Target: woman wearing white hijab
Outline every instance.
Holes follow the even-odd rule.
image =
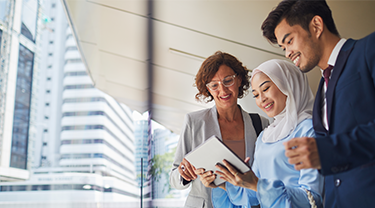
[[[297,67],[286,61],[273,59],[260,65],[253,71],[251,79],[252,90],[257,106],[263,110],[268,116],[276,120],[260,134],[256,143],[256,148],[254,156],[254,162],[251,170],[243,174],[238,171],[225,161],[223,161],[226,167],[217,167],[222,171],[217,171],[217,177],[221,177],[228,182],[212,190],[212,200],[215,207],[247,207],[259,205],[262,207],[309,207],[313,205],[318,207],[322,207],[323,177],[314,169],[306,169],[299,171],[295,170],[293,165],[288,163],[288,159],[285,155],[285,149],[283,143],[295,137],[313,137],[312,112],[314,98],[308,83],[306,75],[301,73]],[[216,175],[212,171],[208,171],[201,176],[201,180],[203,184],[208,185],[215,179]]]

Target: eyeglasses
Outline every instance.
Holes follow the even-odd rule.
[[[225,77],[222,81],[212,81],[206,84],[206,85],[210,90],[215,91],[219,88],[219,86],[220,82],[223,86],[228,87],[232,86],[234,83],[234,79],[235,81],[236,74],[233,75]]]

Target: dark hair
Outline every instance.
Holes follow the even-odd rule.
[[[238,78],[242,80],[239,90],[238,98],[242,98],[246,93],[250,85],[249,80],[250,76],[249,75],[249,71],[237,58],[230,54],[221,51],[217,51],[203,62],[196,76],[195,81],[196,86],[199,92],[195,96],[196,100],[200,101],[209,102],[213,100],[213,97],[207,89],[206,84],[211,81],[211,80],[215,75],[221,65],[225,65],[229,67],[236,73]]]
[[[321,17],[324,23],[330,32],[338,36],[340,36],[336,28],[334,21],[332,17],[331,11],[325,0],[282,0],[274,10],[270,12],[268,16],[264,21],[261,27],[263,32],[263,36],[267,38],[270,42],[276,44],[277,40],[274,33],[275,29],[280,22],[285,19],[287,23],[291,26],[295,25],[299,25],[305,30],[310,33],[309,29],[309,25],[313,17],[317,15]]]

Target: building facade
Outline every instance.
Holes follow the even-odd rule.
[[[119,103],[111,97],[95,88],[83,62],[59,0],[37,1],[40,22],[39,31],[41,35],[40,44],[34,43],[32,50],[28,49],[36,32],[27,28],[33,25],[25,20],[20,27],[20,39],[28,44],[19,44],[18,74],[12,74],[14,70],[8,69],[8,74],[5,104],[9,105],[9,101],[13,99],[13,112],[4,111],[9,119],[4,122],[3,133],[6,137],[1,137],[0,141],[11,143],[8,158],[17,158],[10,160],[9,168],[24,171],[26,175],[17,179],[26,181],[5,180],[0,185],[0,207],[49,207],[53,206],[64,207],[100,206],[111,207],[138,207],[140,192],[136,182],[134,136],[134,130],[132,112],[127,106]],[[29,12],[20,16],[25,19],[32,17],[29,10],[33,8],[32,0],[26,1],[13,1],[18,7],[23,8]],[[13,129],[9,130],[9,120],[13,116]],[[5,161],[3,151],[1,151],[1,160]],[[8,135],[15,135],[16,140]],[[39,52],[38,56],[31,52]],[[19,154],[26,152],[26,155]],[[15,89],[13,93],[11,87]]]
[[[1,38],[0,45],[1,49],[0,82],[0,181],[15,181],[29,179],[29,171],[35,162],[33,156],[35,152],[37,129],[37,123],[36,123],[38,96],[37,97],[40,69],[40,58],[41,16],[40,2],[36,0],[20,1],[2,0],[0,3],[0,30]]]

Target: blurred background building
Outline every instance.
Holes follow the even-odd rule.
[[[36,161],[33,156],[35,152],[37,131],[37,125],[38,85],[40,73],[41,53],[40,49],[41,23],[39,5],[38,0],[20,1],[7,1],[1,0],[0,5],[1,57],[0,64],[0,181],[15,181],[29,179],[29,171],[31,167]]]
[[[139,188],[136,182],[133,114],[132,110],[94,87],[91,79],[87,73],[59,0],[42,1],[28,1],[1,1],[3,6],[23,8],[15,11],[14,16],[21,16],[22,24],[20,34],[12,34],[11,30],[3,33],[2,44],[4,50],[12,51],[19,50],[18,54],[10,53],[16,57],[3,57],[1,86],[2,92],[1,102],[7,104],[2,106],[2,134],[0,138],[2,145],[1,157],[2,161],[10,160],[7,165],[4,161],[1,168],[0,201],[11,206],[14,202],[20,206],[27,205],[38,207],[60,206],[65,207],[80,206],[84,204],[114,204],[127,202],[128,207],[139,206]],[[17,65],[7,63],[14,59],[18,59]],[[13,127],[9,125],[8,117],[13,118]],[[13,87],[15,94],[11,94]],[[2,55],[10,52],[6,51]]]

